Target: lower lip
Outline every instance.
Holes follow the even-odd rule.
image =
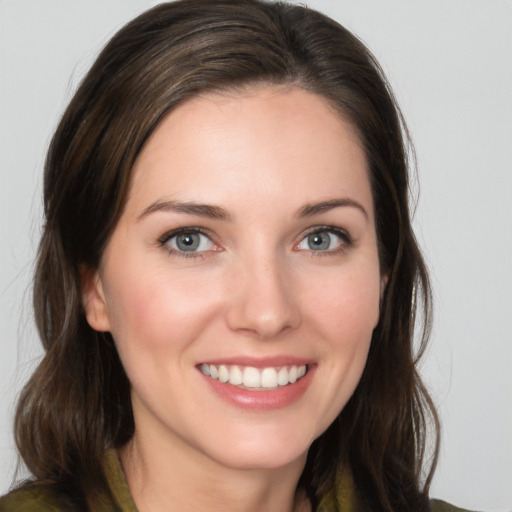
[[[252,391],[224,383],[205,375],[201,371],[201,374],[215,393],[225,400],[239,408],[248,410],[261,411],[275,410],[289,406],[299,399],[305,392],[311,383],[316,367],[314,366],[308,368],[307,372],[303,377],[292,384],[270,390],[264,390]]]

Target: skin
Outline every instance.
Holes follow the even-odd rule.
[[[122,463],[137,507],[142,511],[186,511],[191,510],[296,511],[309,509],[308,501],[296,490],[310,444],[330,425],[352,395],[364,368],[373,330],[379,319],[379,302],[386,278],[380,274],[372,197],[365,156],[357,136],[323,98],[299,89],[259,87],[241,93],[204,95],[182,104],[165,118],[144,147],[134,167],[131,191],[124,211],[102,257],[100,268],[89,272],[83,287],[88,322],[94,329],[111,332],[132,386],[132,399],[136,430],[135,437],[121,452]],[[237,357],[259,359],[284,356],[306,358],[310,369],[308,388],[288,405],[275,409],[241,408],[217,394],[197,367],[202,362]],[[204,229],[198,252],[179,253],[172,231],[185,226]],[[228,218],[214,218],[193,212],[175,211],[169,205],[169,201],[216,205]],[[327,250],[312,250],[308,237],[311,229],[331,238]],[[341,199],[349,204],[314,209],[304,216],[304,206]]]

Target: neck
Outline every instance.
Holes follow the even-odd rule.
[[[175,447],[159,444],[155,446],[136,435],[127,445],[120,450],[120,456],[130,490],[139,512],[185,512],[198,510],[244,512],[309,512],[311,508],[305,493],[297,489],[297,484],[305,463],[306,453],[301,459],[279,468],[233,468],[224,466],[192,450],[180,450]]]

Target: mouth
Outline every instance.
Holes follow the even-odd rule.
[[[295,383],[304,377],[308,372],[309,367],[305,364],[299,365],[273,366],[262,368],[247,366],[224,364],[210,364],[204,363],[198,366],[199,370],[206,376],[214,380],[237,387],[238,388],[253,391],[267,391],[280,389]]]

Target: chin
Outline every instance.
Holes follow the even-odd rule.
[[[217,461],[223,466],[239,470],[243,469],[268,470],[277,469],[296,464],[304,465],[310,445],[314,439],[308,436],[300,435],[293,431],[293,426],[288,426],[285,430],[280,432],[276,429],[264,432],[252,432],[243,433],[239,430],[231,435],[227,431],[222,441],[212,442],[209,446],[216,446],[215,450],[208,450],[210,453],[209,457]]]

